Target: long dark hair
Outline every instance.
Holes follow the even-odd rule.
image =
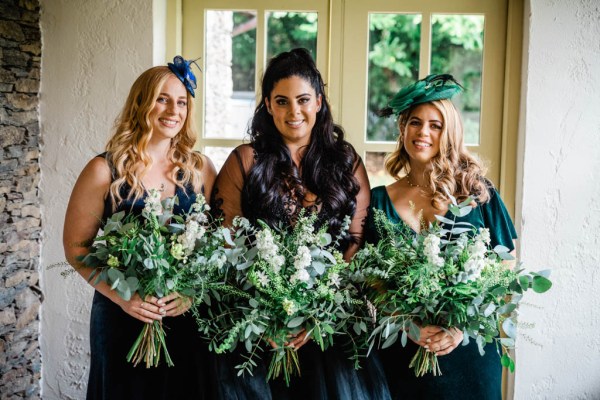
[[[344,131],[339,125],[335,124],[324,91],[323,80],[308,50],[299,48],[278,55],[270,60],[263,76],[260,102],[256,108],[249,131],[256,158],[256,162],[250,170],[242,190],[242,209],[244,216],[252,220],[261,219],[272,226],[281,221],[290,224],[294,216],[288,212],[291,199],[300,207],[306,190],[315,194],[321,204],[319,223],[328,223],[330,232],[337,235],[346,215],[352,217],[356,209],[356,197],[360,188],[354,174],[354,169],[358,156],[350,144],[344,140]],[[265,98],[269,98],[276,82],[293,76],[299,77],[310,83],[317,96],[322,98],[321,107],[316,116],[316,121],[311,133],[311,140],[301,161],[301,175],[292,160],[291,155],[265,105]]]

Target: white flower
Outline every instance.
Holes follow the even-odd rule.
[[[329,284],[330,286],[334,286],[338,289],[341,282],[341,279],[338,273],[331,273],[329,277]]]
[[[476,238],[476,240],[480,240],[484,242],[487,245],[489,245],[491,240],[489,228],[480,228],[479,230],[479,234]]]
[[[312,259],[311,257],[309,248],[305,246],[299,246],[297,252],[298,250],[298,254],[294,257],[294,266],[296,270],[300,270],[310,266]]]
[[[161,196],[160,191],[156,189],[150,189],[148,195],[145,200],[145,204],[144,211],[154,215],[159,215],[163,214],[163,209],[160,198]]]
[[[259,256],[266,261],[272,267],[274,272],[278,273],[285,262],[285,258],[281,255],[278,254],[279,248],[275,242],[272,233],[267,229],[259,231],[256,235],[256,245],[258,249]]]
[[[269,282],[269,278],[268,277],[264,272],[260,271],[256,272],[257,279],[259,284],[264,287],[265,286],[267,286]]]
[[[435,266],[440,267],[444,265],[444,259],[439,256],[440,251],[440,247],[441,239],[435,235],[431,234],[424,239],[424,253],[427,258],[429,263]]]
[[[248,219],[244,218],[245,217],[235,216],[232,223],[234,227],[239,227],[244,229],[248,229],[250,227],[250,223]]]
[[[227,262],[227,258],[225,254],[220,252],[219,253],[215,252],[212,256],[210,260],[217,269],[221,269],[225,264]]]
[[[282,302],[282,306],[285,312],[290,316],[294,314],[297,311],[295,303],[293,301],[289,300],[286,298],[284,298]]]
[[[290,281],[293,283],[297,281],[306,282],[310,281],[310,275],[306,269],[299,269],[290,277]]]
[[[280,255],[276,255],[272,257],[268,260],[268,261],[272,268],[275,273],[279,273],[281,269],[285,262],[285,260],[284,256]]]
[[[471,244],[468,248],[468,251],[470,255],[470,257],[475,258],[483,258],[485,255],[487,251],[487,247],[483,240],[475,240],[475,242]]]

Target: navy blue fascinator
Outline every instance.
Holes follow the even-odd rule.
[[[195,93],[194,91],[197,87],[196,78],[194,74],[191,69],[191,63],[195,64],[201,72],[201,69],[196,62],[196,60],[186,60],[180,56],[175,56],[172,63],[168,63],[168,67],[177,77],[181,81],[192,96],[195,97]]]
[[[397,116],[412,106],[437,100],[448,99],[463,91],[463,87],[456,81],[452,75],[446,74],[431,74],[425,78],[403,88],[390,100],[387,107],[379,111],[378,115],[386,117],[393,114]]]

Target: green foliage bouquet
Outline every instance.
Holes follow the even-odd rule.
[[[261,353],[271,348],[272,356],[268,373],[268,379],[283,375],[287,385],[292,374],[301,372],[298,354],[288,343],[291,337],[306,330],[306,340],[311,339],[323,350],[332,345],[335,336],[344,334],[355,323],[366,331],[367,327],[360,316],[355,316],[354,309],[361,303],[352,299],[356,289],[341,281],[341,271],[348,266],[337,249],[341,235],[335,241],[324,227],[315,231],[316,215],[306,216],[302,212],[292,230],[280,226],[273,228],[258,220],[259,227],[252,226],[245,218],[235,217],[231,231],[224,228],[229,245],[226,251],[228,265],[223,272],[223,285],[211,289],[212,298],[218,300],[209,312],[209,318],[199,320],[200,329],[211,338],[209,348],[218,354],[234,350],[239,343],[245,346],[244,361],[236,367],[239,375],[247,372],[251,374]],[[347,218],[343,234],[347,229],[350,222]]]
[[[468,222],[456,222],[456,217],[466,215],[472,210],[470,197],[459,205],[453,197],[449,208],[455,220],[436,215],[438,222],[417,234],[405,224],[395,224],[388,220],[381,210],[375,210],[374,221],[380,241],[376,245],[369,244],[355,255],[350,268],[352,280],[361,283],[378,311],[376,326],[369,337],[370,348],[376,345],[386,349],[400,338],[402,345],[406,346],[408,335],[419,341],[419,326],[435,325],[447,329],[454,327],[464,332],[464,346],[473,338],[477,343],[480,353],[484,354],[484,344],[493,342],[504,350],[514,347],[516,335],[516,308],[522,297],[523,292],[531,288],[540,294],[551,287],[547,272],[527,273],[519,268],[512,270],[502,261],[513,259],[506,247],[500,246],[490,249],[490,235],[488,229],[477,229]],[[420,347],[410,363],[418,377],[430,372],[436,375],[441,374],[436,354]],[[501,359],[503,365],[514,371],[514,363],[506,350]],[[499,325],[508,337],[500,338]]]
[[[145,201],[145,206],[140,215],[129,214],[125,217],[125,212],[114,213],[106,222],[100,235],[95,238],[90,253],[80,259],[87,266],[96,268],[89,278],[95,284],[104,281],[124,299],[129,300],[137,291],[142,299],[150,295],[160,297],[176,292],[191,299],[193,308],[200,302],[209,285],[209,273],[220,260],[220,254],[218,250],[222,245],[222,239],[213,228],[206,213],[210,209],[202,195],[198,194],[188,213],[182,216],[173,214],[173,207],[178,201],[177,196],[160,201],[160,192],[152,189]],[[135,365],[143,361],[147,368],[158,366],[163,352],[168,367],[174,365],[166,346],[164,329],[160,320],[145,325],[127,355],[127,360]]]

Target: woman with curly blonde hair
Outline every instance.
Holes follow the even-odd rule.
[[[175,205],[174,214],[180,214],[189,210],[199,192],[209,197],[216,175],[214,167],[209,159],[193,150],[196,138],[193,116],[195,78],[190,68],[190,62],[178,56],[167,66],[153,67],[142,73],[134,83],[116,124],[115,131],[106,147],[106,152],[93,158],[82,171],[73,189],[65,217],[63,243],[67,259],[87,281],[94,269],[82,264],[78,259],[89,252],[89,247],[104,221],[116,212],[140,214],[144,207],[144,200],[151,189],[159,189],[162,198],[177,196],[180,203]],[[199,339],[192,314],[181,315],[191,307],[190,300],[175,293],[161,298],[149,297],[142,299],[137,293],[126,302],[105,282],[90,282],[95,290],[91,313],[90,330],[91,363],[87,392],[87,399],[147,399],[204,398],[208,396],[206,384],[208,349]],[[128,350],[137,337],[144,323],[150,323],[161,320],[165,328],[167,346],[175,366],[167,367],[164,363],[154,368],[132,365],[125,360]]]
[[[489,228],[492,247],[501,244],[513,251],[516,232],[510,217],[498,193],[490,181],[484,177],[485,171],[480,161],[468,151],[464,143],[461,115],[449,98],[462,91],[462,87],[449,75],[431,75],[402,89],[381,112],[382,116],[397,115],[400,134],[395,151],[386,159],[385,168],[396,181],[390,185],[373,188],[371,194],[371,208],[383,210],[392,222],[406,225],[416,232],[436,221],[435,215],[445,216],[452,196],[462,202],[470,196],[474,199],[472,212],[463,217],[457,218],[457,222],[467,222],[478,228]],[[474,341],[459,347],[463,339],[463,332],[454,328],[446,330],[436,326],[422,326],[418,340],[409,341],[404,348],[399,342],[380,352],[390,391],[395,399],[500,399],[502,374],[499,354],[493,344],[486,346],[485,356],[481,356]],[[416,377],[409,364],[419,345],[439,356],[439,364],[444,375]],[[367,223],[367,239],[373,242],[379,240],[370,217]]]

